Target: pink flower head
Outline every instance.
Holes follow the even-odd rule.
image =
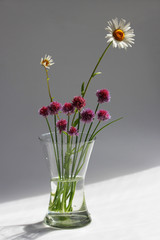
[[[70,130],[68,132],[69,135],[74,136],[74,135],[78,136],[79,135],[78,132],[77,128],[76,128],[72,126],[71,126]]]
[[[74,111],[74,107],[72,103],[65,103],[62,108],[62,110],[65,114],[69,115],[73,113]]]
[[[111,117],[108,111],[102,109],[97,112],[97,116],[99,121],[105,121],[111,118]]]
[[[86,102],[86,101],[83,97],[79,96],[75,96],[72,101],[73,106],[77,108],[79,110],[81,110],[84,106],[85,108]]]
[[[50,103],[49,106],[48,105],[50,115],[54,115],[59,114],[57,113],[61,110],[62,106],[61,103],[54,101]]]
[[[86,123],[88,123],[92,122],[95,114],[94,113],[91,109],[84,109],[81,114],[81,120]]]
[[[38,112],[40,112],[38,113],[44,117],[46,117],[50,114],[49,113],[48,107],[42,106],[44,107],[40,108]]]
[[[63,119],[59,120],[56,124],[57,128],[59,129],[59,133],[61,133],[61,132],[66,130],[67,122],[65,119]]]
[[[111,97],[110,96],[110,92],[106,89],[100,89],[102,90],[97,90],[96,95],[98,98],[98,102],[100,103],[109,102]]]

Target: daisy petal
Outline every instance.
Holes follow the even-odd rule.
[[[114,19],[112,19],[112,21],[116,30],[117,29],[119,28],[118,19],[116,18]]]

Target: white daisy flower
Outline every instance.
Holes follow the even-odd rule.
[[[113,46],[114,48],[118,47],[119,48],[123,48],[127,49],[127,47],[132,47],[131,43],[132,44],[134,44],[134,39],[133,37],[135,36],[134,31],[130,26],[130,23],[127,23],[126,25],[126,20],[122,19],[119,21],[118,22],[118,18],[114,18],[116,19],[112,19],[112,21],[109,21],[108,24],[107,28],[105,28],[109,33],[107,34],[105,38],[109,39],[108,40],[107,42],[113,42]]]
[[[40,64],[44,66],[46,68],[50,69],[50,66],[54,64],[52,57],[49,55],[47,56],[46,54],[44,58],[41,58],[41,60]]]

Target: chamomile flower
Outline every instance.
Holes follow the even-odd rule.
[[[106,36],[105,38],[109,39],[108,40],[107,42],[113,42],[113,47],[116,48],[116,47],[121,48],[127,49],[127,47],[132,47],[132,44],[134,44],[134,35],[135,37],[134,30],[130,28],[130,23],[126,23],[126,20],[122,19],[119,21],[118,22],[118,18],[115,18],[108,22],[108,26],[104,29],[107,30],[109,32]]]
[[[44,66],[46,68],[50,69],[50,66],[54,64],[52,57],[49,55],[47,56],[46,54],[44,58],[41,58],[41,60],[40,64]]]

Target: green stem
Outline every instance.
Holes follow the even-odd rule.
[[[93,123],[92,121],[89,127],[88,131],[86,135],[85,141],[87,141],[88,136],[90,132],[91,128],[93,124]],[[97,111],[99,106],[99,103],[98,103],[95,110],[95,115]]]
[[[75,144],[75,148],[73,160],[72,168],[71,173],[71,178],[73,176],[73,172],[75,167],[76,161],[77,150],[78,136],[76,136]],[[80,111],[79,113],[79,118],[77,130],[79,131],[80,125]]]
[[[68,183],[64,182],[63,185],[64,189],[63,190],[62,205],[63,206],[62,209],[63,212],[66,212],[66,184]]]
[[[73,126],[76,115],[78,112],[78,110],[76,108],[74,115],[72,119],[72,121],[71,125]]]
[[[44,67],[46,72],[47,84],[49,96],[51,103],[53,100],[53,99],[51,95],[50,89],[49,82],[48,70]]]
[[[98,103],[95,110],[95,115],[97,111],[99,106],[99,103]]]
[[[89,133],[93,124],[93,122],[92,122],[89,127],[88,131],[85,138],[83,147],[81,151],[81,154],[79,160],[78,165],[76,169],[74,177],[76,177],[78,168],[82,160],[84,153],[84,151],[86,144]],[[97,111],[99,106],[99,103],[98,103],[95,110],[95,115]],[[95,129],[96,130],[99,124],[98,123]],[[77,155],[78,157],[78,152]],[[79,149],[78,150],[79,152]]]
[[[83,149],[82,147],[81,153],[78,164],[75,171],[74,178],[76,177],[79,172],[80,172],[79,167],[82,161],[82,159],[84,164],[85,160],[85,157],[84,160],[83,159],[83,157],[86,151],[88,144],[89,146],[89,142],[84,142]],[[87,146],[85,145],[87,144]],[[85,147],[86,146],[86,149]]]
[[[75,173],[75,177],[76,177],[78,173],[79,173],[83,166],[85,162],[86,157],[88,150],[89,144],[91,143],[88,142],[86,147],[84,151],[83,152],[82,157],[81,157],[79,162]],[[80,167],[81,160],[82,162],[83,157],[84,153],[85,155],[82,165]]]
[[[73,140],[73,136],[71,136],[71,150],[72,148]]]
[[[98,61],[89,79],[86,86],[82,96],[83,98],[85,95],[87,90],[92,78],[93,78],[93,76],[95,72],[101,61],[109,47],[111,46],[112,42],[110,42],[105,49]],[[75,111],[75,113],[73,117],[72,124],[73,125],[75,117],[77,113],[77,111]]]
[[[105,49],[98,61],[89,79],[83,94],[83,98],[85,95],[91,80],[92,79],[95,72],[97,68],[105,54],[108,49],[112,43],[111,41]]]
[[[61,154],[62,168],[62,179],[64,175],[64,168],[63,155],[63,132],[62,130],[61,137]]]
[[[77,160],[79,150],[80,148],[81,143],[84,131],[86,124],[87,123],[84,123],[81,134],[79,142],[77,151],[76,158]],[[73,171],[72,174],[73,176]],[[74,165],[74,167],[75,167],[75,166]],[[74,169],[73,170],[74,172]]]
[[[107,124],[101,128],[95,133],[95,130],[93,135],[93,132],[91,138],[90,136],[90,140],[91,140],[103,129],[113,123],[122,119],[124,118],[122,117],[121,117],[117,119],[112,121],[113,122],[111,122]]]
[[[70,141],[70,135],[67,134],[67,150],[68,152]],[[69,132],[70,119],[70,115],[68,115],[67,128],[67,132]]]
[[[78,149],[79,150],[80,145],[83,135],[86,124],[87,123],[84,123],[81,134],[79,142]]]
[[[51,138],[53,146],[55,156],[57,168],[59,177],[61,176],[58,162],[57,157],[55,145],[53,136],[49,122],[47,118],[48,117],[45,118],[48,126]]]
[[[79,113],[78,120],[79,118],[77,130],[79,131],[80,127],[80,111]]]
[[[70,153],[70,137],[71,136],[67,135],[67,150],[66,154],[67,154],[65,158],[65,178],[68,178],[69,176],[70,158],[69,151]],[[67,133],[69,131],[70,119],[70,115],[68,115],[67,128]]]
[[[93,137],[92,137],[97,129],[101,121],[99,121],[96,126],[90,138],[91,139],[93,139]]]
[[[55,138],[56,142],[57,154],[58,161],[60,176],[61,176],[60,164],[59,155],[58,141],[57,134],[56,120],[56,115],[54,115],[54,119],[55,131]]]
[[[70,119],[70,115],[68,115],[67,130],[68,133],[69,130]],[[67,136],[68,136],[68,135],[67,134]]]
[[[71,190],[69,202],[68,207],[67,206],[68,211],[72,211],[72,202],[74,197],[76,186],[76,181],[74,182],[72,182],[71,186]]]

